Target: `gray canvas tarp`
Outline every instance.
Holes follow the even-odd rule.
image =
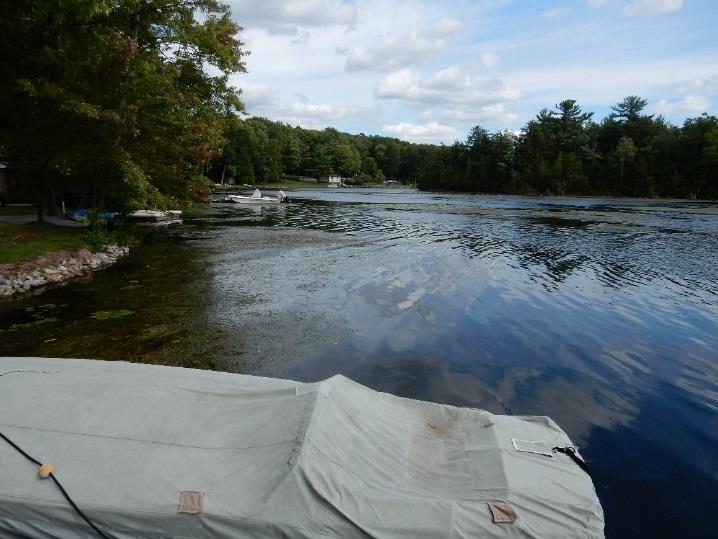
[[[25,358],[0,358],[0,431],[41,462],[54,464],[56,475],[79,506],[110,538],[278,537],[379,538],[603,537],[603,514],[590,477],[566,454],[547,456],[516,451],[511,439],[539,441],[549,447],[570,445],[567,435],[548,417],[497,416],[484,411],[420,402],[376,392],[339,375],[314,384],[233,374],[157,366],[88,360]],[[97,537],[75,513],[51,481],[40,479],[35,466],[0,438],[0,537]],[[182,491],[200,492],[204,503],[199,514],[177,513]],[[493,522],[489,502],[508,502],[518,518],[511,524]]]

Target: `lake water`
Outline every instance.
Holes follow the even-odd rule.
[[[217,202],[192,212],[183,225],[151,236],[127,258],[84,283],[74,283],[32,298],[0,304],[0,355],[34,355],[120,359],[215,369],[313,381],[341,373],[373,388],[412,398],[487,409],[496,413],[550,415],[566,430],[588,460],[605,511],[608,537],[717,537],[718,528],[713,516],[718,500],[718,205],[681,202],[590,199],[564,199],[431,194],[399,189],[292,191],[293,204],[271,208],[249,208]]]

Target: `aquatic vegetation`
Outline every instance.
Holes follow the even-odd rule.
[[[23,329],[29,329],[37,327],[42,325],[54,323],[60,320],[56,317],[50,317],[44,318],[44,317],[29,322],[21,323],[16,323],[12,325],[6,330],[0,330],[0,332],[5,331],[10,332],[14,332]]]
[[[118,309],[120,310],[104,311],[96,311],[91,314],[91,318],[98,320],[102,320],[121,319],[134,314],[134,311],[127,309]]]
[[[141,341],[163,341],[175,337],[180,333],[181,329],[173,324],[156,324],[158,325],[153,325],[142,330],[138,337]]]
[[[43,325],[55,323],[60,319],[56,316],[50,316],[50,311],[53,311],[59,308],[63,308],[69,306],[66,304],[59,304],[50,303],[42,305],[34,306],[29,306],[24,309],[24,312],[30,315],[30,320],[14,323],[6,329],[0,329],[0,332],[15,332],[19,330],[30,329]]]

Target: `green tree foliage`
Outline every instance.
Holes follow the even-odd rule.
[[[50,192],[69,191],[88,193],[87,205],[127,209],[145,204],[164,205],[197,198],[208,183],[202,174],[206,163],[223,149],[224,135],[234,115],[243,109],[237,93],[228,83],[229,74],[244,70],[242,44],[235,36],[239,29],[230,19],[228,7],[211,0],[0,0],[0,142],[0,150],[26,192],[33,194],[42,209]]]
[[[552,110],[544,109],[517,134],[510,132],[492,133],[478,125],[473,128],[465,141],[449,145],[414,144],[387,137],[345,134],[330,128],[320,131],[302,129],[260,118],[252,118],[236,122],[247,134],[240,138],[232,135],[223,156],[215,160],[212,174],[219,182],[223,169],[230,170],[238,183],[272,181],[286,174],[319,178],[332,174],[351,176],[361,172],[360,179],[378,181],[389,179],[415,184],[424,189],[496,193],[536,194],[659,196],[718,198],[718,118],[706,115],[687,120],[681,128],[669,124],[663,118],[642,114],[647,101],[632,95],[614,106],[611,114],[599,123],[593,122],[593,113],[583,111],[575,100],[563,100]],[[276,141],[267,151],[268,140]],[[268,159],[274,164],[265,166]]]
[[[609,116],[610,119],[623,123],[634,121],[638,119],[641,113],[647,105],[648,101],[637,96],[629,96],[610,108],[614,111]]]
[[[627,137],[622,137],[618,142],[617,146],[614,153],[620,164],[620,178],[623,180],[625,162],[632,162],[636,155],[636,148],[631,138]]]

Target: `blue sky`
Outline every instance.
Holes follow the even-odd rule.
[[[639,95],[649,100],[649,112],[661,114],[676,124],[702,113],[718,114],[718,0],[618,0],[534,1],[486,0],[437,2],[418,0],[231,0],[233,16],[245,29],[241,35],[251,53],[247,60],[248,73],[233,77],[233,84],[242,89],[248,113],[311,128],[335,127],[346,132],[388,135],[419,142],[449,143],[466,137],[468,130],[477,123],[490,130],[518,130],[543,107],[550,108],[562,99],[571,98],[600,119],[608,113],[610,106],[628,95]]]

